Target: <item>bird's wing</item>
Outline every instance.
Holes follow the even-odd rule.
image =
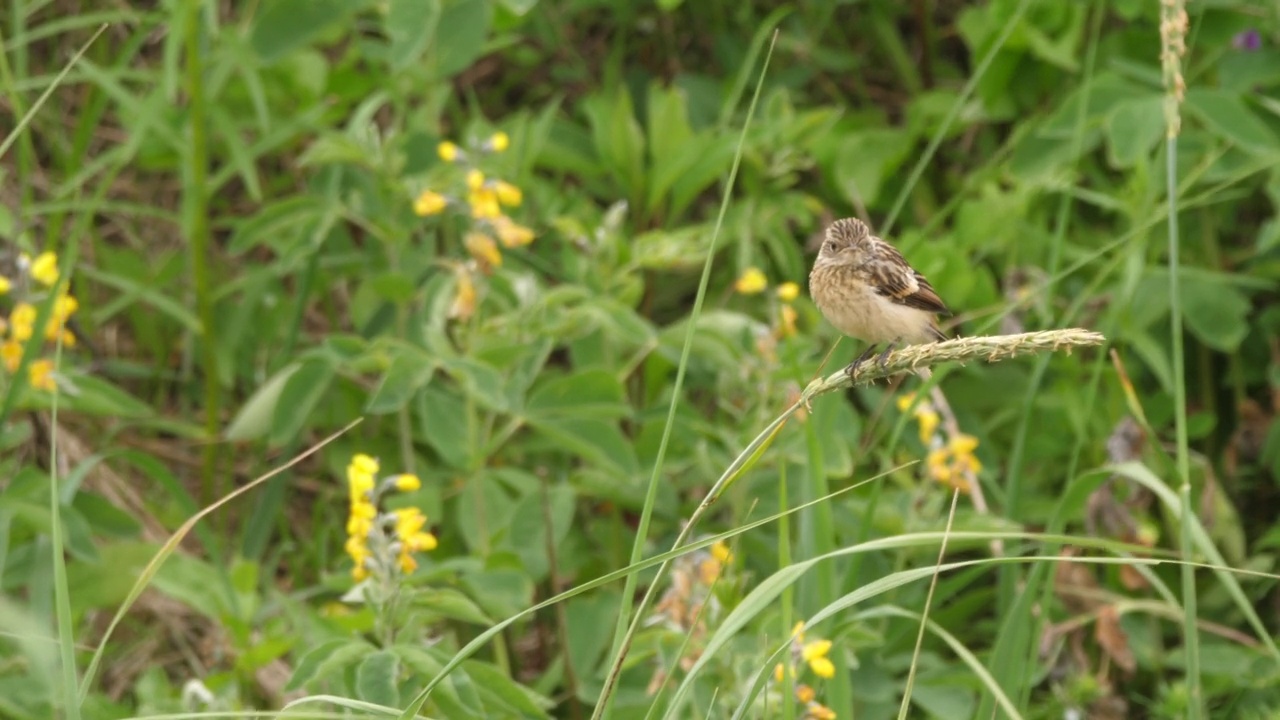
[[[866,266],[870,281],[876,292],[894,302],[909,307],[926,311],[950,315],[951,313],[927,279],[909,265],[899,251],[891,245],[877,238],[872,238],[875,242],[871,260]]]

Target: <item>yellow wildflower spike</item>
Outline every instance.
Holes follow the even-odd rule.
[[[425,190],[415,199],[413,208],[415,214],[421,217],[436,215],[444,211],[448,203],[447,198],[441,194],[430,190]]]
[[[747,269],[736,281],[734,286],[736,291],[742,294],[756,294],[763,291],[767,286],[767,280],[763,272],[756,268],[752,267]]]
[[[784,302],[790,303],[796,300],[800,294],[800,289],[797,283],[788,281],[779,285],[776,291],[778,297]]]
[[[31,264],[30,273],[33,278],[45,286],[51,286],[56,283],[58,279],[57,256],[55,253],[46,251],[38,255]]]
[[[491,136],[488,142],[488,146],[493,152],[500,153],[505,151],[509,146],[509,137],[506,132],[498,131]]]
[[[458,147],[455,143],[447,141],[442,141],[437,145],[438,156],[445,162],[452,163],[457,161],[460,155],[460,151]]]

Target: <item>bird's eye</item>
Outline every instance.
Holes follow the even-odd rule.
[[[831,253],[836,252],[836,245],[834,241],[826,241],[824,248],[826,252]]]

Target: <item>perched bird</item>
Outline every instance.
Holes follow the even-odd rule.
[[[825,318],[842,333],[871,344],[847,369],[850,374],[882,343],[889,343],[878,359],[882,368],[890,351],[898,344],[915,344],[946,340],[937,323],[936,314],[951,314],[926,278],[910,266],[899,251],[884,240],[871,234],[866,224],[854,217],[834,221],[827,229],[818,255],[809,276],[810,294]]]

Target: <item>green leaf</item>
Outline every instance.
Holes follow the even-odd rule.
[[[459,383],[466,394],[470,396],[487,409],[499,412],[507,412],[509,408],[502,375],[492,366],[471,358],[453,358],[443,361],[442,368]]]
[[[366,412],[375,415],[397,411],[406,406],[420,389],[429,381],[436,368],[435,362],[428,356],[412,347],[403,346],[397,348],[389,367],[383,375],[382,380],[367,404]]]
[[[244,403],[223,434],[228,440],[241,441],[261,438],[271,429],[277,404],[287,382],[302,366],[302,362],[294,362],[281,369],[269,379]]]
[[[67,373],[70,386],[60,399],[63,409],[85,414],[114,417],[120,419],[140,419],[154,417],[154,411],[150,406],[104,379],[87,374],[77,373]]]
[[[1187,91],[1185,107],[1204,122],[1206,126],[1242,148],[1258,151],[1280,152],[1280,146],[1275,135],[1254,113],[1239,94],[1217,89],[1195,88]]]
[[[519,556],[531,580],[539,582],[546,578],[551,568],[548,555],[548,514],[551,522],[550,539],[556,548],[561,548],[573,522],[575,507],[575,493],[572,487],[565,485],[557,485],[547,490],[545,499],[540,489],[525,495],[516,506],[511,518],[508,535],[504,546]]]
[[[913,148],[911,137],[903,131],[892,129],[872,129],[851,134],[840,147],[832,171],[837,187],[849,199],[857,198],[867,205],[874,205],[879,197],[885,180],[899,168]]]
[[[416,412],[419,428],[419,437],[423,438],[447,465],[460,470],[472,467],[472,458],[476,455],[471,445],[464,402],[451,390],[437,385],[427,385],[417,396]]]
[[[462,663],[462,668],[474,679],[483,697],[496,701],[496,704],[523,717],[549,718],[545,710],[553,706],[551,701],[516,683],[490,664],[472,660]]]
[[[357,668],[356,675],[356,695],[359,699],[393,708],[399,705],[399,695],[396,682],[399,671],[399,660],[395,654],[387,650],[382,650],[366,655]]]
[[[492,8],[489,0],[455,0],[447,3],[440,16],[439,27],[446,30],[436,34],[435,56],[437,65],[435,70],[442,76],[451,76],[469,67],[485,50],[485,43],[492,17]]]
[[[278,447],[292,440],[307,423],[315,421],[311,414],[327,391],[334,374],[333,368],[327,357],[322,355],[309,357],[303,361],[296,372],[290,375],[283,385],[273,412],[269,440],[271,445]]]
[[[616,425],[601,422],[596,419],[573,417],[550,418],[542,417],[529,417],[529,424],[567,452],[580,454],[595,462],[607,465],[623,475],[632,476],[639,472],[639,464],[632,444]]]
[[[439,706],[442,712],[440,716],[447,718],[476,718],[485,716],[484,709],[473,688],[466,673],[452,674],[440,683],[432,695],[432,702]],[[432,654],[434,650],[427,650],[417,647],[397,644],[390,648],[401,660],[404,664],[424,679],[429,679],[438,676],[443,667],[444,661]]]
[[[546,418],[562,416],[613,419],[628,417],[631,413],[631,408],[625,401],[624,388],[614,373],[603,369],[591,369],[569,375],[556,376],[536,384],[526,403],[526,412],[531,416]]]
[[[284,689],[290,691],[304,688],[314,681],[323,679],[334,672],[342,670],[348,665],[374,650],[372,646],[366,642],[341,639],[323,642],[304,655],[298,663],[292,676]]]
[[[634,116],[632,99],[624,84],[619,86],[611,93],[594,95],[584,100],[582,104],[590,129],[595,152],[622,192],[629,198],[636,199],[642,196],[644,180],[644,135]]]
[[[390,0],[384,19],[384,31],[390,40],[389,62],[394,69],[402,70],[411,66],[418,60],[436,35],[441,15],[441,7],[440,0]]]
[[[1206,345],[1223,352],[1235,352],[1249,332],[1247,318],[1251,307],[1248,298],[1238,289],[1228,284],[1184,276],[1181,285],[1183,315],[1189,330]]]
[[[413,595],[413,605],[442,617],[480,625],[489,625],[493,623],[492,617],[487,614],[473,601],[464,594],[454,588],[438,588],[419,591]]]
[[[1122,168],[1131,167],[1148,155],[1163,136],[1165,129],[1165,121],[1163,113],[1163,98],[1158,96],[1131,99],[1117,105],[1108,118],[1106,131],[1110,160],[1114,166]]]
[[[271,63],[287,53],[310,42],[331,26],[346,21],[348,17],[363,9],[366,3],[361,0],[269,0],[254,21],[250,34],[250,45],[263,61]]]

